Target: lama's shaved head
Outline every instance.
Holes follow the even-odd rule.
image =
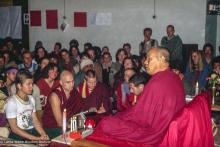
[[[60,78],[60,84],[64,90],[64,91],[68,91],[69,92],[73,89],[74,85],[74,79],[72,73],[69,71],[65,70],[61,73]]]
[[[62,73],[60,75],[60,80],[62,80],[67,76],[72,76],[72,73],[70,71],[66,70],[62,71]]]
[[[148,73],[151,75],[152,75],[160,71],[162,71],[168,68],[169,66],[169,51],[167,49],[158,47],[153,48],[149,49],[147,53],[145,62],[144,63]]]

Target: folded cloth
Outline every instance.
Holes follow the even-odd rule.
[[[6,127],[0,127],[0,136],[3,137],[8,138],[9,134],[9,129]]]

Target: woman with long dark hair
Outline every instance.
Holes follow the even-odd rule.
[[[59,81],[57,80],[58,74],[59,73],[58,70],[58,66],[54,64],[50,64],[43,70],[45,70],[43,76],[42,74],[42,78],[36,83],[40,90],[40,94],[42,109],[43,109],[46,104],[48,95],[49,95],[51,91],[55,88],[59,86]]]
[[[211,71],[211,67],[210,65],[203,62],[202,57],[202,56],[199,50],[192,50],[192,52],[191,52],[188,64],[186,68],[185,77],[190,81],[194,88],[196,84],[198,81],[199,87],[200,89],[204,89],[206,84],[206,78]]]

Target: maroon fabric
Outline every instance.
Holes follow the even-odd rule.
[[[43,96],[44,96],[44,98],[41,102],[41,104],[44,110],[44,107],[47,101],[47,98],[53,89],[57,88],[59,85],[59,81],[57,80],[55,80],[51,88],[50,86],[49,86],[45,80],[46,79],[41,79],[36,82],[38,83],[36,83],[40,90],[40,95]]]
[[[57,94],[59,98],[61,103],[60,106],[62,113],[65,107],[67,111],[67,119],[69,119],[75,114],[80,112],[83,105],[83,101],[82,103],[81,98],[77,90],[74,89],[71,91],[69,99],[67,99],[65,94],[62,88],[60,86],[58,90],[58,88],[52,91]],[[51,106],[49,102],[50,96],[47,100],[47,104],[46,104],[43,116],[43,126],[46,128],[59,128],[57,124],[54,116],[52,110]]]
[[[73,22],[74,26],[75,27],[87,27],[87,12],[74,12],[74,24]]]
[[[107,86],[103,84],[98,82],[96,85],[95,89],[85,98],[82,98],[82,100],[84,104],[82,109],[85,110],[87,110],[92,107],[96,107],[98,110],[101,106],[103,102],[103,105],[107,113],[111,113],[111,109],[110,96],[110,90],[109,92]],[[78,89],[80,89],[80,86],[81,88],[83,83],[80,84]],[[79,94],[82,95],[82,93]]]
[[[164,138],[162,142],[157,146],[164,147],[195,147],[193,146],[200,147],[212,147],[214,146],[214,142],[212,133],[211,124],[210,112],[209,97],[208,93],[204,93],[200,95],[199,95],[180,112],[176,115],[176,116],[171,122]],[[86,139],[91,140],[111,146],[118,147],[132,147],[136,146],[141,147],[148,146],[147,144],[141,143],[130,142],[125,140],[121,140],[112,138],[112,136],[109,136],[98,130],[100,128],[96,128],[96,131],[91,135],[86,138]]]
[[[38,83],[36,83],[40,90],[40,94],[46,96],[48,96],[51,92],[52,90],[57,88],[59,85],[59,80],[55,80],[52,86],[53,87],[49,87],[49,86],[45,80],[46,79],[41,79],[36,82]]]
[[[148,145],[143,143],[131,142],[123,140],[115,139],[107,135],[100,131],[95,131],[93,134],[85,138],[88,140],[90,140],[100,143],[111,146],[112,147],[153,147],[152,145]],[[98,129],[97,127],[96,130]]]
[[[99,131],[103,133],[111,138],[133,142],[146,144],[151,145],[157,145],[161,142],[165,135],[171,121],[177,113],[184,107],[185,103],[185,99],[184,89],[181,81],[178,76],[169,70],[158,72],[153,76],[145,87],[143,93],[141,97],[135,106],[122,112],[120,112],[114,116],[106,117],[99,123],[97,131]]]
[[[58,11],[56,10],[46,10],[46,23],[47,29],[58,29]]]
[[[164,137],[163,141],[160,145],[160,146],[173,147],[177,146],[188,147],[194,146],[199,147],[212,147],[214,146],[214,142],[211,125],[211,116],[210,111],[209,98],[210,98],[208,93],[204,93],[195,97],[193,101],[186,106],[181,113],[179,113],[176,117],[171,123],[165,137]]]
[[[7,123],[6,114],[4,113],[0,113],[0,127],[5,127]]]
[[[30,26],[41,26],[41,11],[39,10],[31,10],[30,13]]]

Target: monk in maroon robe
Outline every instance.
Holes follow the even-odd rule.
[[[75,89],[74,89],[70,92],[70,96],[68,99],[66,96],[63,88],[61,86],[51,92],[55,94],[56,94],[61,102],[60,107],[62,113],[65,108],[67,112],[67,120],[71,118],[74,114],[78,113],[82,110],[81,107],[81,99],[79,94],[77,90]],[[59,128],[60,126],[57,122],[52,110],[51,106],[49,103],[45,108],[43,117],[43,121],[44,127],[49,128]]]
[[[59,87],[52,91],[52,92],[48,98],[47,101],[44,111],[43,116],[43,125],[50,138],[53,138],[61,134],[61,132],[63,123],[62,119],[63,117],[62,115],[65,108],[66,110],[67,115],[66,113],[67,120],[68,120],[75,114],[81,111],[81,106],[83,105],[79,94],[78,91],[73,88],[74,86],[74,80],[71,72],[67,71],[63,71],[60,76],[60,87]]]
[[[84,82],[79,85],[77,89],[79,92],[82,98],[82,100],[84,103],[82,110],[83,109],[85,110],[93,107],[97,109],[97,113],[104,113],[108,114],[111,113],[110,93],[110,91],[105,84],[104,84],[97,82],[96,74],[94,70],[88,70],[85,75],[85,79]]]
[[[96,132],[103,133],[111,138],[133,142],[146,144],[155,146],[159,144],[163,139],[171,121],[178,112],[184,108],[185,102],[184,96],[185,97],[183,85],[181,81],[178,76],[169,69],[169,53],[166,49],[160,48],[153,48],[148,51],[146,60],[145,62],[147,71],[152,77],[145,87],[143,93],[141,97],[135,106],[130,109],[120,112],[114,116],[107,117],[102,120],[96,128]]]

